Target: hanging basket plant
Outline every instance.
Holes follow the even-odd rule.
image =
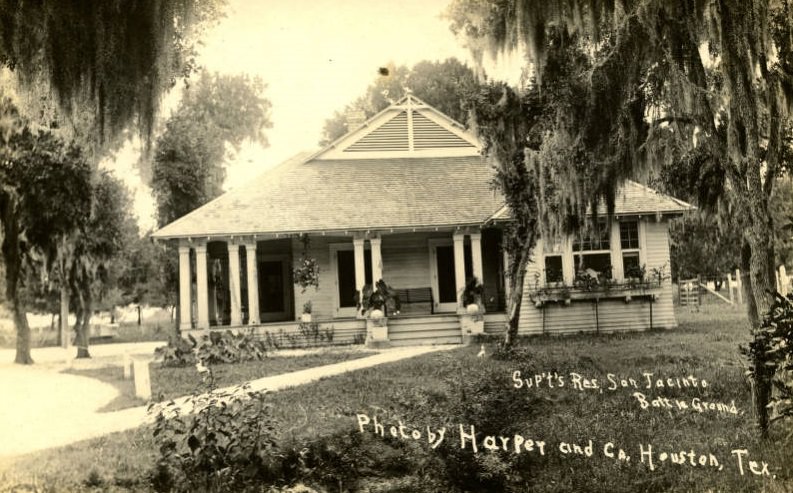
[[[317,260],[309,255],[309,247],[310,241],[308,235],[304,234],[299,237],[303,245],[303,251],[297,265],[293,269],[293,276],[294,284],[301,287],[301,293],[304,293],[310,286],[319,287],[319,275],[320,269]]]

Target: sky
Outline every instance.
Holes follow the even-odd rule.
[[[473,58],[449,30],[449,23],[440,16],[450,0],[230,0],[224,19],[204,36],[198,62],[212,72],[243,73],[261,77],[267,85],[264,95],[272,104],[271,114],[272,128],[266,130],[269,147],[246,145],[227,165],[226,191],[239,186],[298,152],[316,149],[325,120],[361,95],[377,76],[377,68],[390,64],[411,66],[422,60],[440,60],[455,57],[471,65]],[[124,180],[134,195],[135,210],[142,232],[155,226],[154,205],[150,189],[144,186],[134,165],[139,153],[137,146],[130,144],[112,160],[102,164]],[[511,79],[519,72],[513,61],[486,66],[489,76]],[[179,99],[175,92],[166,99],[164,118]]]

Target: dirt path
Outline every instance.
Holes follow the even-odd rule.
[[[25,367],[7,364],[0,365],[0,392],[4,393],[4,405],[0,407],[0,458],[61,446],[87,439],[134,428],[152,420],[145,406],[109,413],[96,412],[118,395],[114,387],[91,378],[61,373],[65,365],[52,363]],[[271,392],[309,383],[355,370],[392,362],[458,346],[420,346],[385,350],[375,355],[343,362],[260,379],[251,382],[252,390],[266,390]],[[177,400],[186,412],[191,412],[183,397]]]

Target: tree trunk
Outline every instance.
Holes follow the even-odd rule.
[[[67,283],[66,276],[62,274],[61,278],[60,301],[60,345],[66,350],[70,345],[70,337],[71,335],[68,323],[69,307],[69,291]]]
[[[520,316],[520,310],[522,303],[524,281],[525,279],[525,272],[530,256],[530,251],[529,242],[522,245],[521,250],[518,254],[517,261],[510,270],[510,295],[507,310],[508,317],[504,345],[507,347],[511,346],[517,338]],[[515,251],[510,253],[514,255]]]
[[[750,286],[747,306],[753,333],[759,329],[763,316],[771,309],[775,287],[773,268],[774,249],[772,230],[768,222],[757,219],[754,223],[748,239],[751,252],[749,266],[749,274]],[[772,391],[772,380],[775,372],[766,365],[767,358],[764,353],[756,353],[754,363],[754,379],[752,383],[753,401],[757,423],[763,438],[768,436],[769,415],[768,406]]]
[[[90,358],[89,348],[90,328],[90,323],[92,306],[92,302],[90,288],[86,289],[79,289],[79,311],[80,315],[77,319],[75,325],[75,329],[77,333],[76,341],[77,353],[76,358]]]
[[[5,263],[6,291],[6,301],[10,305],[17,334],[15,364],[32,364],[33,360],[31,356],[30,347],[31,337],[25,309],[18,297],[18,281],[21,273],[22,259],[19,244],[19,230],[10,205],[6,204],[3,210],[3,218],[4,232],[2,246],[2,250]]]

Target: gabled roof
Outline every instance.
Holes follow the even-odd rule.
[[[481,146],[476,136],[469,132],[460,124],[409,93],[397,102],[388,107],[311,157],[311,159],[364,159],[380,157],[426,157],[449,156],[478,156]]]
[[[157,238],[201,237],[229,235],[348,231],[378,229],[404,230],[481,224],[502,206],[503,200],[490,186],[491,170],[482,157],[433,157],[333,160],[305,160],[306,154],[295,157],[243,187],[233,190],[157,231],[152,235]]]
[[[656,214],[677,215],[696,208],[690,204],[630,180],[627,180],[616,194],[614,215],[639,215]],[[505,205],[489,219],[496,221],[506,221],[511,219],[511,210]],[[606,215],[607,211],[605,204],[601,203],[598,207],[598,214]]]
[[[160,239],[196,237],[344,232],[374,230],[413,230],[481,225],[491,220],[509,220],[509,211],[500,195],[491,188],[492,170],[480,153],[479,141],[459,124],[409,94],[316,154],[300,153],[245,186],[227,193],[155,232],[153,236]],[[617,214],[680,213],[692,206],[632,182],[627,182],[617,200]]]

